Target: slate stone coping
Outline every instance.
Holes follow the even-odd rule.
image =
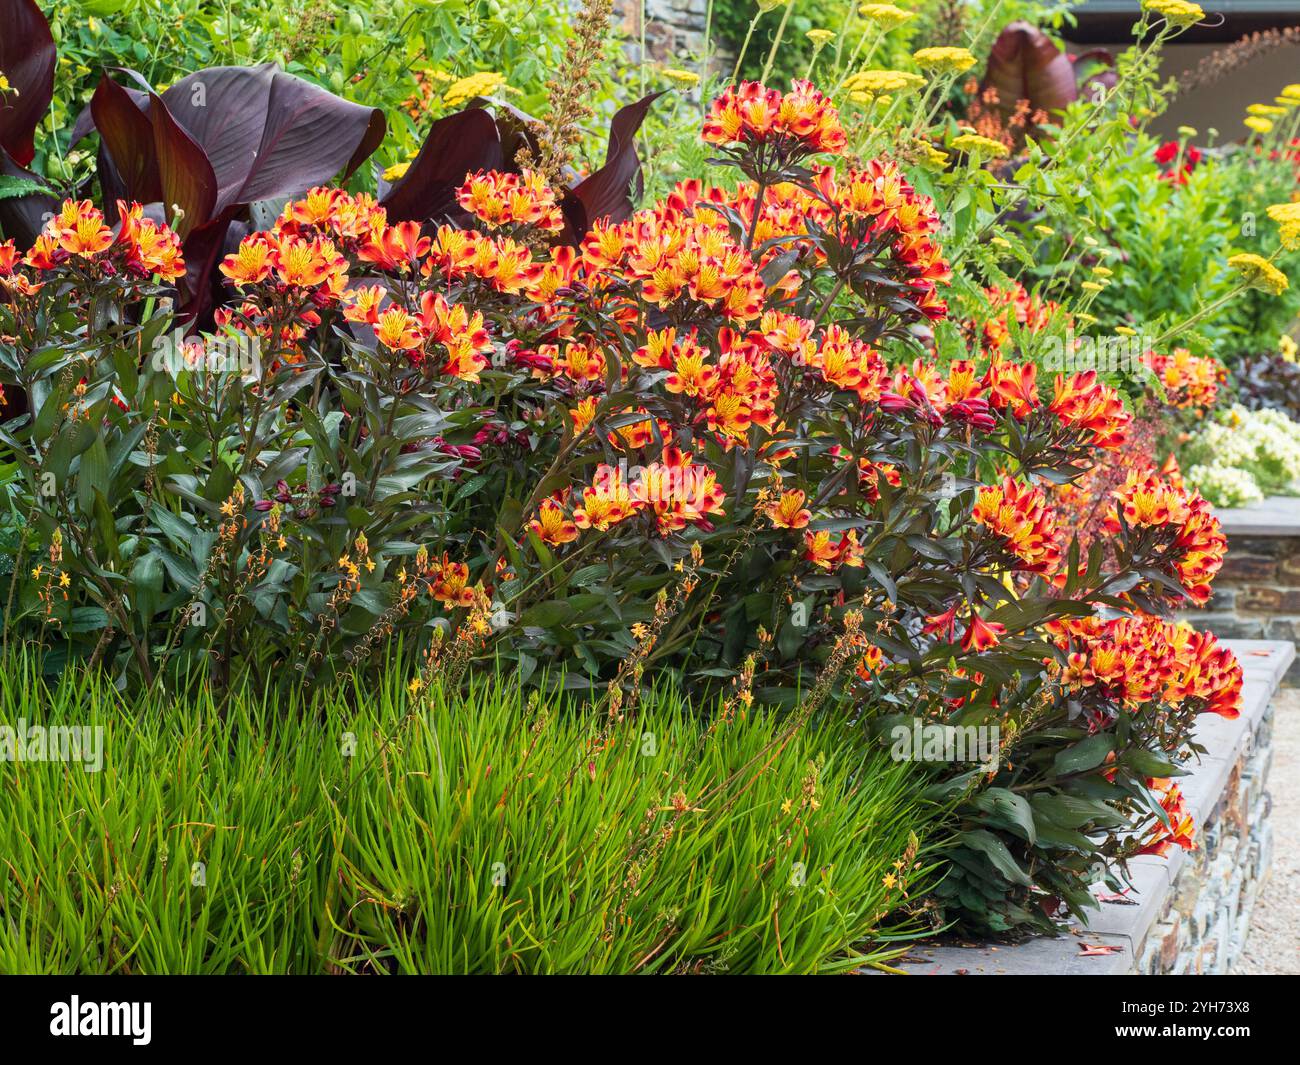
[[[1300,537],[1300,497],[1284,496],[1271,496],[1261,501],[1239,508],[1214,509],[1228,538],[1235,536],[1291,536]]]
[[[1068,924],[1083,934],[1035,938],[1014,944],[932,945],[920,941],[892,966],[914,975],[1118,975],[1131,973],[1135,967],[1134,949],[1139,949],[1160,913],[1184,860],[1184,850],[1174,847],[1166,857],[1140,856],[1129,863],[1136,905],[1103,903],[1082,922]],[[1199,762],[1192,761],[1190,775],[1178,778],[1191,814],[1199,825],[1210,815],[1238,760],[1296,654],[1295,645],[1286,641],[1224,640],[1240,660],[1244,674],[1242,716],[1231,721],[1214,715],[1203,715],[1196,725],[1195,739],[1208,749]],[[1122,948],[1112,955],[1081,955],[1080,943],[1108,944]]]

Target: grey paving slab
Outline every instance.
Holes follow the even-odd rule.
[[[1273,496],[1241,508],[1221,508],[1214,510],[1225,532],[1230,536],[1300,536],[1300,497]]]

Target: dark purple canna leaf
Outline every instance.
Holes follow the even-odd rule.
[[[26,167],[34,158],[34,132],[46,113],[52,99],[56,54],[55,46],[48,23],[34,0],[0,0],[0,70],[13,90],[0,95],[0,146],[18,166]]]
[[[142,203],[163,202],[166,196],[158,169],[151,109],[153,100],[150,95],[123,88],[105,74],[101,78],[88,109],[94,127],[99,132],[102,146],[114,166],[115,177],[128,197]],[[77,130],[74,126],[74,144]],[[78,126],[85,124],[79,119]]]
[[[298,194],[341,175],[346,180],[383,140],[386,124],[381,110],[348,102],[317,86],[288,74],[269,63],[254,68],[218,67],[201,70],[182,79],[162,94],[162,100],[176,121],[205,152],[218,181],[217,211],[233,205]]]
[[[56,54],[54,42],[47,21],[34,0],[0,0],[0,72],[8,81],[10,89],[0,95],[0,175],[43,184],[41,177],[27,169],[35,154],[34,134],[52,99]],[[24,249],[31,246],[47,219],[57,208],[57,200],[49,194],[35,192],[0,199],[0,231]]]
[[[174,227],[183,241],[198,228],[222,212],[218,210],[218,179],[213,167],[204,151],[177,122],[159,97],[152,95],[150,109],[157,173],[161,188],[164,207],[170,213],[174,205],[182,210]]]
[[[21,250],[25,250],[31,247],[47,220],[57,212],[59,205],[57,198],[46,193],[36,191],[31,193],[0,199],[0,231],[5,239],[13,239]],[[18,165],[7,152],[0,148],[0,175],[30,181],[38,185],[44,184],[40,176]]]
[[[215,260],[222,251],[228,226],[252,202],[300,194],[341,174],[346,178],[376,149],[386,125],[380,111],[353,104],[268,65],[252,68],[210,68],[185,77],[160,96],[124,88],[105,76],[97,89],[89,111],[102,140],[101,185],[140,203],[160,203],[166,218],[173,219],[175,206],[182,210],[175,227],[183,240],[188,273],[181,290],[189,310],[195,314],[207,308]]]
[[[622,222],[632,215],[635,201],[641,196],[644,187],[639,159],[635,146],[636,136],[653,102],[664,93],[653,93],[620,109],[612,120],[605,164],[569,191],[562,205],[571,233],[567,234],[573,243],[580,241],[596,221]]]
[[[997,107],[1006,115],[1012,114],[1019,100],[1028,100],[1031,109],[1050,113],[1064,109],[1079,96],[1074,68],[1068,56],[1061,52],[1045,34],[1027,22],[1016,21],[1004,28],[992,47],[981,89],[994,88],[998,93]]]
[[[532,118],[496,100],[488,100],[498,111],[497,116],[477,105],[434,122],[420,152],[405,174],[380,196],[391,223],[409,220],[467,225],[470,217],[456,204],[454,194],[468,174],[480,170],[518,171],[516,156],[525,144],[535,157],[540,153],[531,130]],[[652,102],[663,93],[655,93],[619,110],[612,121],[605,162],[598,170],[562,194],[561,206],[566,222],[564,241],[577,244],[599,219],[624,220],[631,215],[642,188],[640,163],[635,150],[635,138]]]
[[[456,204],[454,190],[465,182],[466,174],[480,170],[500,170],[504,164],[503,149],[497,123],[489,112],[481,108],[468,108],[434,122],[420,151],[404,175],[394,183],[381,200],[390,222],[444,220],[449,218],[458,224],[465,225],[469,217]]]

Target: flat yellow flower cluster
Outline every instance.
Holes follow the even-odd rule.
[[[1289,287],[1288,278],[1269,261],[1254,253],[1241,253],[1229,257],[1227,263],[1239,272],[1248,286],[1268,292],[1274,295],[1279,295]]]
[[[991,157],[1001,157],[1009,154],[1009,148],[999,141],[973,132],[967,132],[956,137],[950,142],[953,148],[973,155]]]
[[[887,31],[900,25],[914,17],[914,13],[900,8],[892,4],[882,3],[864,3],[859,8],[859,14],[864,18],[877,24],[882,30]]]
[[[1269,218],[1279,225],[1279,235],[1282,246],[1288,250],[1295,250],[1300,247],[1300,202],[1291,202],[1269,206],[1267,210]]]
[[[875,95],[886,93],[894,94],[918,89],[925,84],[925,79],[918,74],[907,72],[887,70],[866,70],[851,75],[845,79],[842,88],[849,93],[863,93]]]
[[[913,58],[919,67],[928,70],[934,70],[945,73],[963,73],[975,65],[978,60],[967,48],[948,46],[923,47],[912,54]]]
[[[498,72],[480,72],[458,79],[449,86],[444,96],[444,103],[451,107],[458,106],[475,97],[490,95],[505,84],[506,78]]]
[[[1173,27],[1187,27],[1201,21],[1205,16],[1204,10],[1197,4],[1183,0],[1142,0],[1142,9],[1161,16]]]

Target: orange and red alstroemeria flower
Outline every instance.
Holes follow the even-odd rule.
[[[998,645],[1001,636],[1006,634],[1006,629],[1004,625],[994,622],[985,622],[977,612],[972,611],[966,632],[963,638],[961,646],[964,652],[981,652]]]
[[[779,497],[767,507],[766,513],[774,528],[797,529],[806,527],[811,519],[811,511],[804,507],[806,496],[802,490],[783,491]]]
[[[592,484],[582,490],[582,504],[573,512],[574,523],[581,529],[593,528],[603,532],[632,516],[641,505],[640,501],[633,499],[630,488],[617,467],[601,464],[595,471]]]
[[[474,590],[469,584],[469,572],[467,564],[451,562],[445,552],[442,561],[434,564],[428,575],[430,592],[436,600],[452,607],[467,607],[473,604],[475,596]]]
[[[357,254],[362,261],[372,263],[382,269],[393,271],[407,271],[413,269],[423,257],[429,253],[432,243],[431,239],[421,235],[421,225],[414,221],[404,221],[392,226],[386,226],[374,232],[370,240],[359,248]]]
[[[1116,449],[1124,442],[1132,417],[1124,408],[1122,400],[1116,391],[1098,381],[1096,371],[1090,370],[1070,376],[1058,375],[1054,383],[1055,398],[1049,408],[1065,426],[1088,432],[1091,445],[1106,449]]]
[[[1170,823],[1167,827],[1162,820],[1158,820],[1136,853],[1140,855],[1151,854],[1162,856],[1174,845],[1190,851],[1196,849],[1194,820],[1186,809],[1184,797],[1178,785],[1171,785],[1167,781],[1152,781],[1153,785],[1162,785],[1156,789],[1163,792],[1160,804]]]
[[[863,550],[855,530],[847,530],[838,541],[832,540],[831,533],[825,530],[804,532],[804,541],[805,551],[803,558],[822,569],[831,570],[844,566],[857,568],[863,566]]]
[[[539,508],[538,516],[530,521],[528,527],[545,543],[552,546],[559,546],[576,540],[579,535],[578,525],[567,517],[562,502],[552,498],[544,499]]]

